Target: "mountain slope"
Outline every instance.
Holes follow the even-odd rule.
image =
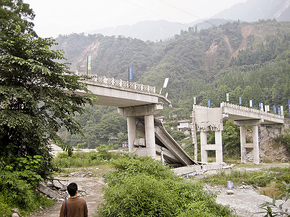
[[[72,62],[71,69],[86,73],[86,55],[92,55],[92,66],[91,73],[103,76],[119,78],[128,80],[128,67],[133,65],[134,81],[141,83],[156,86],[157,90],[162,86],[165,78],[169,77],[169,84],[165,91],[169,93],[169,97],[175,107],[180,107],[175,112],[182,114],[190,113],[193,95],[197,97],[197,102],[206,104],[210,98],[214,107],[224,100],[226,92],[230,93],[234,102],[238,103],[238,97],[243,96],[246,102],[252,98],[257,106],[262,100],[264,104],[275,105],[286,105],[290,92],[290,79],[289,75],[290,67],[290,22],[278,22],[274,20],[266,21],[262,20],[254,23],[233,22],[198,31],[193,27],[170,40],[156,43],[122,37],[107,37],[100,35],[92,35],[88,36],[75,34],[57,39],[58,47],[64,50],[69,62]]]
[[[182,31],[188,30],[188,28],[193,28],[197,27],[198,30],[202,29],[209,28],[214,25],[217,26],[223,24],[229,20],[238,20],[252,22],[264,19],[265,20],[271,19],[275,19],[279,21],[290,21],[290,0],[249,0],[246,2],[235,5],[229,9],[223,11],[212,17],[211,19],[201,20],[187,24],[178,23],[170,22],[164,20],[154,21],[147,21],[139,22],[133,25],[121,26],[110,28],[94,30],[85,33],[88,34],[101,34],[107,36],[121,36],[140,39],[144,41],[150,40],[154,42],[162,40],[167,40],[173,37],[178,34]]]
[[[174,36],[175,34],[179,34],[181,30],[187,30],[188,26],[189,25],[179,23],[171,22],[163,20],[158,20],[160,21],[147,21],[139,22],[133,25],[120,26],[113,28],[108,28],[90,31],[88,34],[95,34],[97,33],[108,36],[119,36],[119,35],[127,37],[136,38],[140,39],[144,41],[150,40],[151,41],[158,41],[170,38]]]
[[[256,21],[263,19],[267,20],[268,19],[275,19],[279,21],[290,21],[290,0],[248,0],[248,1],[244,3],[240,3],[231,7],[231,8],[221,12],[214,16],[214,18],[219,18],[235,20],[240,20],[247,21],[251,22]]]

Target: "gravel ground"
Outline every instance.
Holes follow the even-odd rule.
[[[237,215],[243,217],[260,217],[265,216],[265,211],[263,215],[263,213],[258,213],[264,211],[263,209],[259,208],[259,205],[266,202],[270,202],[274,201],[271,198],[264,195],[259,194],[259,192],[251,186],[247,186],[243,186],[234,188],[233,190],[234,194],[231,195],[227,194],[228,189],[227,188],[217,187],[207,187],[211,190],[217,193],[217,200],[216,198],[217,203],[224,205],[228,205],[233,209],[234,209]],[[286,201],[288,202],[286,204],[284,200],[276,200],[276,204],[279,205],[283,203],[283,209],[285,210],[286,208],[290,209],[290,202]]]
[[[207,188],[213,191],[217,194],[217,203],[225,205],[229,205],[231,208],[235,210],[237,215],[241,217],[261,217],[265,215],[258,212],[264,211],[258,206],[265,202],[272,202],[272,199],[264,195],[260,195],[258,191],[251,186],[245,186],[238,187],[234,186],[233,190],[234,194],[230,195],[227,194],[227,188],[217,186],[213,187],[208,185]],[[95,214],[97,210],[98,204],[102,203],[103,197],[103,193],[102,189],[106,186],[103,179],[100,175],[94,176],[87,176],[84,174],[89,173],[95,174],[96,170],[101,171],[97,168],[84,172],[77,172],[73,173],[68,176],[60,176],[56,178],[67,180],[62,183],[66,185],[71,182],[75,182],[79,185],[79,190],[83,191],[83,197],[86,201],[88,206],[89,212],[89,217],[97,216]],[[30,215],[30,217],[55,217],[59,216],[59,212],[62,202],[60,201],[52,207],[45,209],[39,211]],[[283,206],[284,211],[287,207],[290,211],[290,202],[286,202]],[[286,201],[277,200],[276,204],[280,204]]]

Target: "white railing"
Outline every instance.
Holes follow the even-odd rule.
[[[256,109],[246,107],[237,105],[224,102],[222,102],[220,107],[223,108],[221,107],[229,108],[241,111],[252,113],[265,116],[271,118],[284,119],[284,117],[280,115],[269,113]]]
[[[104,76],[92,76],[91,81],[99,83],[109,85],[123,88],[127,88],[139,91],[152,93],[156,93],[156,88],[148,85],[139,84],[135,82],[126,81],[119,79],[111,78],[107,78]]]

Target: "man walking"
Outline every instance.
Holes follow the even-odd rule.
[[[60,217],[88,217],[88,211],[86,202],[84,199],[80,198],[77,197],[78,191],[78,187],[76,183],[71,183],[67,186],[67,190],[70,196],[70,197],[68,200],[64,201],[61,207],[60,213]]]

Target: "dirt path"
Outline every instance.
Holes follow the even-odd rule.
[[[236,210],[236,215],[243,217],[256,217],[265,216],[257,213],[263,211],[263,210],[259,208],[259,205],[265,202],[272,202],[272,199],[264,195],[260,195],[257,190],[250,186],[234,186],[234,195],[227,195],[227,189],[217,186],[213,187],[207,186],[207,188],[217,193],[217,202],[224,205],[228,205],[232,208]],[[102,202],[103,198],[103,193],[102,189],[106,186],[103,179],[100,174],[90,177],[84,176],[84,172],[75,172],[70,174],[70,176],[60,176],[56,178],[58,178],[67,180],[62,183],[66,185],[71,182],[75,182],[79,185],[79,190],[86,192],[86,195],[83,196],[87,203],[89,212],[89,217],[94,217],[97,210],[98,205]],[[51,207],[30,215],[30,217],[59,217],[59,212],[62,202],[59,202],[52,207]],[[288,208],[290,211],[290,202],[284,204],[283,209]],[[285,202],[280,200],[276,203],[279,204]],[[91,172],[95,175],[95,170]],[[89,172],[87,170],[85,173]]]
[[[102,189],[107,186],[106,185],[102,177],[94,176],[90,177],[86,176],[85,177],[83,173],[76,172],[71,174],[74,174],[67,177],[68,176],[61,176],[55,177],[63,180],[67,180],[62,182],[64,185],[68,185],[69,183],[73,182],[77,183],[82,196],[81,197],[85,199],[87,203],[89,213],[89,217],[94,217],[97,210],[98,205],[102,202],[103,198],[103,193]],[[60,209],[62,202],[63,201],[59,201],[58,203],[53,206],[49,208],[39,211],[30,215],[30,217],[40,217],[38,216],[47,217],[58,217],[59,215]]]

